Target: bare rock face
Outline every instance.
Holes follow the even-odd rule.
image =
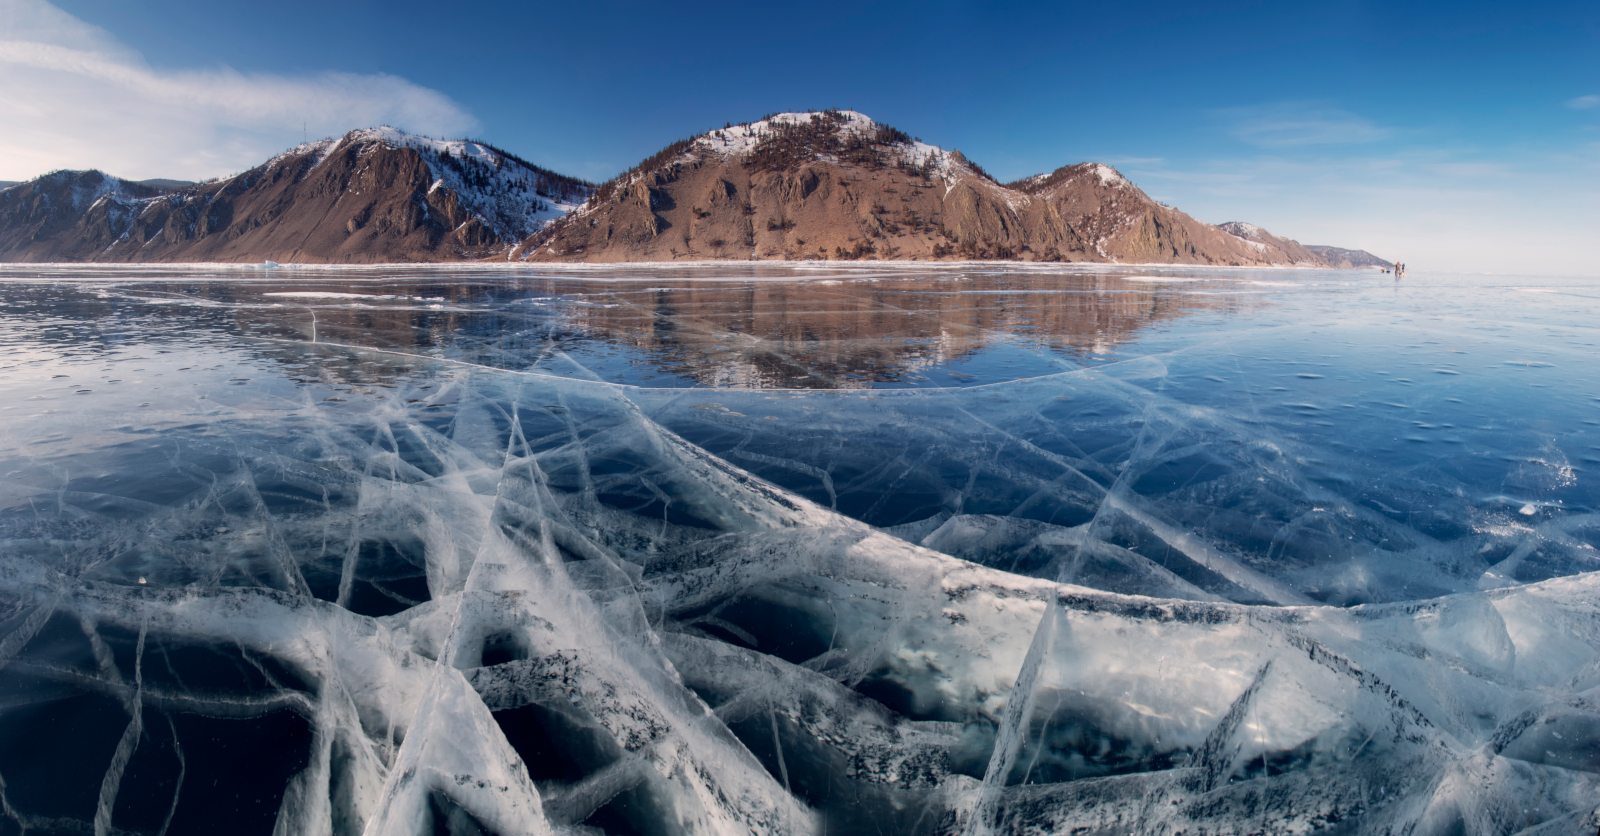
[[[1328,266],[1303,246],[1249,226],[1259,237],[1206,224],[1153,200],[1109,166],[1086,162],[1002,186],[958,151],[946,152],[851,111],[780,114],[678,143],[596,190],[589,203],[525,241],[512,256],[537,261],[619,262],[688,259],[1011,259],[1038,261]]]
[[[533,166],[482,143],[432,140],[381,127],[298,147],[249,171],[224,180],[169,189],[120,180],[97,172],[57,172],[0,192],[0,261],[174,262],[178,261],[344,263],[480,259],[497,256],[587,198],[591,185]]]

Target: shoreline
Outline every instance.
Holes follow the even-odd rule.
[[[802,271],[839,270],[856,271],[886,269],[953,269],[998,268],[1036,272],[1096,272],[1128,270],[1197,270],[1201,271],[1280,270],[1327,272],[1377,272],[1381,267],[1336,268],[1299,265],[1199,265],[1163,262],[1041,262],[994,260],[962,261],[839,261],[727,260],[679,261],[593,262],[571,263],[539,262],[488,262],[478,261],[444,262],[323,263],[231,262],[0,262],[0,272],[52,269],[115,270],[213,270],[269,272],[279,270],[312,271],[448,270],[465,270],[492,273],[537,270],[584,272],[639,268],[646,269],[761,268],[773,266]]]

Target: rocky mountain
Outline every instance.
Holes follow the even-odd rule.
[[[372,263],[501,259],[562,262],[712,260],[948,260],[971,259],[1328,267],[1383,264],[1369,253],[1328,247],[1311,248],[1243,222],[1210,225],[1154,200],[1110,166],[1085,162],[1003,185],[954,149],[948,152],[851,110],[778,114],[678,141],[600,187],[549,171],[479,141],[429,139],[382,127],[296,147],[234,177],[197,184],[168,180],[125,181],[94,171],[60,171],[0,190],[0,261]]]
[[[1246,224],[1211,226],[1153,200],[1109,165],[1084,163],[1002,185],[958,151],[945,151],[850,110],[776,114],[755,122],[729,127],[675,143],[597,190],[583,208],[542,230],[512,254],[528,260],[602,262],[701,259],[998,259],[1182,264],[1327,266],[1319,256],[1297,243]]]
[[[1312,251],[1330,267],[1344,269],[1371,268],[1385,268],[1392,267],[1394,262],[1381,258],[1363,250],[1354,250],[1322,245],[1306,245],[1306,249]]]
[[[444,261],[502,257],[516,244],[588,199],[593,185],[533,165],[482,142],[434,140],[380,127],[297,147],[237,176],[191,186],[171,181],[129,182],[94,171],[61,171],[0,191],[0,261],[182,262],[228,261],[337,262]]]

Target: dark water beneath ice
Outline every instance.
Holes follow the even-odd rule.
[[[586,270],[3,268],[0,287],[0,832],[586,833],[1230,831],[1593,832],[1600,799],[1600,480],[1600,282],[1574,279],[1316,271],[1146,269],[631,267]]]

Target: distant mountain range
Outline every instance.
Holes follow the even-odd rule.
[[[353,263],[461,261],[615,262],[693,260],[956,260],[973,259],[1326,267],[1377,267],[1388,262],[1363,251],[1303,245],[1242,222],[1209,225],[1151,199],[1109,165],[1084,162],[1008,184],[999,183],[957,151],[944,151],[852,111],[783,113],[673,143],[623,174],[599,186],[534,165],[483,142],[433,140],[386,128],[355,131],[341,138],[301,145],[234,177],[202,183],[166,180],[126,181],[94,171],[58,171],[24,183],[0,186],[0,262],[220,262]]]
[[[1365,251],[1346,249],[1323,245],[1306,245],[1307,249],[1313,252],[1331,267],[1344,269],[1363,268],[1388,268],[1395,264]]]

